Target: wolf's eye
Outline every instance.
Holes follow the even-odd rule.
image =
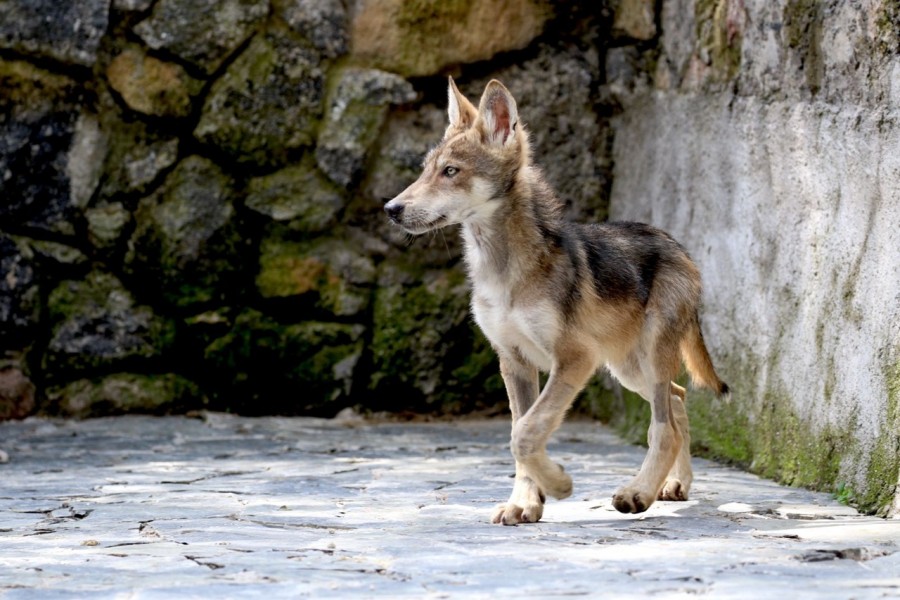
[[[443,171],[443,175],[449,178],[451,178],[455,176],[459,171],[460,170],[456,167],[452,166],[446,166]]]

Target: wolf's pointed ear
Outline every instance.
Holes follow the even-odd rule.
[[[515,100],[503,84],[496,80],[492,80],[487,85],[481,99],[478,111],[478,119],[482,132],[483,137],[486,142],[502,146],[512,143],[516,140],[516,128],[518,116]]]
[[[477,111],[473,104],[459,91],[452,77],[448,77],[448,111],[449,125],[445,133],[445,139],[457,133],[464,131],[473,125],[477,115]]]

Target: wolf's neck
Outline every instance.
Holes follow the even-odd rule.
[[[465,243],[465,257],[473,282],[477,286],[480,278],[496,278],[510,282],[527,277],[549,249],[546,238],[549,232],[558,232],[561,226],[559,204],[553,192],[545,182],[537,169],[528,168],[519,178],[509,193],[493,201],[499,204],[488,219],[463,224],[462,230]]]

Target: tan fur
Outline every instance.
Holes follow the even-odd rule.
[[[684,361],[694,381],[724,395],[728,387],[718,379],[704,344],[697,315],[701,291],[699,271],[682,247],[660,230],[637,223],[578,225],[562,221],[559,201],[531,161],[527,135],[518,118],[516,103],[504,86],[495,80],[488,84],[477,109],[460,93],[451,79],[448,91],[449,125],[441,143],[426,157],[422,176],[384,208],[392,220],[413,234],[460,223],[464,237],[474,317],[497,353],[509,397],[513,421],[511,450],[516,462],[516,479],[509,501],[496,507],[492,519],[495,523],[512,524],[537,521],[542,517],[546,494],[563,499],[572,493],[572,479],[546,455],[546,444],[578,394],[598,369],[604,366],[623,384],[651,402],[652,418],[648,432],[649,450],[637,476],[614,494],[613,505],[622,512],[644,512],[656,499],[687,500],[692,478],[689,449],[690,438],[684,389],[673,382]],[[538,372],[550,373],[543,390],[539,390]]]

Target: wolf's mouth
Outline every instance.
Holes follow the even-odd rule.
[[[448,223],[448,219],[445,215],[441,215],[436,218],[427,222],[404,223],[403,226],[406,231],[412,234],[422,234],[444,226]]]

